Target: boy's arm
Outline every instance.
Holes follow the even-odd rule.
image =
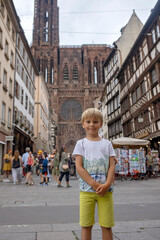
[[[104,183],[106,184],[102,184],[97,188],[96,193],[101,196],[104,196],[105,194],[109,189],[113,181],[113,177],[115,173],[115,165],[114,158],[116,157],[112,156],[110,157],[109,158],[109,168],[106,182]]]
[[[100,185],[100,183],[96,182],[83,167],[83,160],[81,155],[76,155],[75,161],[76,165],[76,170],[82,179],[87,183],[96,191],[96,190]]]

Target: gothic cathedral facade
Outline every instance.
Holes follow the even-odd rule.
[[[68,152],[72,152],[73,149],[77,140],[83,138],[85,134],[81,126],[81,114],[86,108],[93,107],[93,103],[95,99],[101,96],[105,83],[104,77],[103,64],[107,58],[111,50],[111,48],[105,44],[99,45],[89,44],[85,44],[81,46],[59,46],[59,9],[57,5],[57,0],[35,0],[34,13],[33,43],[31,49],[33,55],[39,72],[41,72],[48,87],[51,103],[52,110],[57,114],[58,118],[57,141],[56,145],[59,150],[62,145],[65,145]]]

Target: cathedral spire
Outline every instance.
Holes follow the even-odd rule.
[[[58,46],[59,44],[59,9],[57,5],[57,0],[35,0],[34,11],[34,19],[33,38],[33,46]]]

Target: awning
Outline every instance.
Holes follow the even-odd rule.
[[[117,139],[112,140],[112,143],[114,147],[131,146],[129,147],[135,146],[139,147],[148,145],[150,142],[150,141],[142,139],[130,138],[126,137],[122,137]]]
[[[5,145],[7,143],[0,141],[0,145],[1,144]]]

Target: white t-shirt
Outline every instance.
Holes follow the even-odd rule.
[[[73,152],[73,155],[81,155],[83,158],[83,166],[92,178],[96,181],[102,184],[106,182],[107,175],[109,166],[109,157],[112,156],[116,156],[116,155],[111,142],[105,139],[101,139],[100,141],[91,141],[86,138],[85,138],[78,141],[77,142]],[[89,185],[81,178],[80,179],[80,191],[89,192],[94,192],[93,188]],[[112,185],[109,191],[110,191],[114,190],[113,189]]]

